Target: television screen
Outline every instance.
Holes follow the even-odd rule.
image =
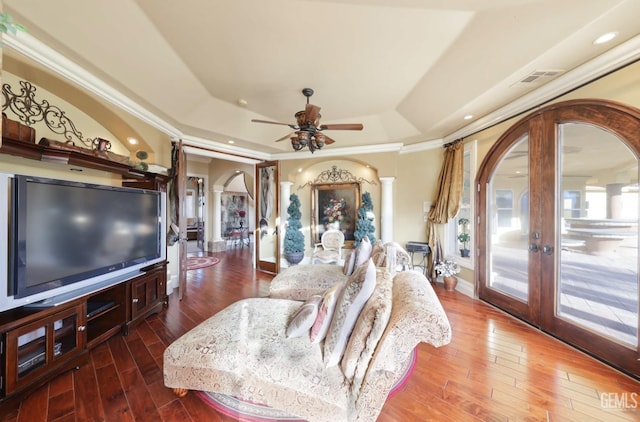
[[[14,181],[13,237],[13,275],[16,299],[28,296],[149,261],[161,257],[161,194],[155,191],[88,184],[25,176],[15,176]]]

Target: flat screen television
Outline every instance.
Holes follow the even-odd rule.
[[[55,302],[55,296],[71,298],[89,290],[133,276],[143,268],[166,258],[164,222],[166,196],[158,191],[101,185],[21,175],[9,177],[8,238],[8,268],[6,297],[0,299],[0,310],[40,301]]]

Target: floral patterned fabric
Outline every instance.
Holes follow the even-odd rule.
[[[399,243],[395,242],[388,242],[384,244],[385,249],[391,245],[396,251],[396,266],[402,266],[403,269],[408,266],[412,265],[411,258],[409,254]],[[386,266],[386,258],[384,264],[383,266]]]
[[[352,392],[357,395],[365,373],[379,341],[388,323],[392,307],[392,281],[390,273],[382,269],[377,269],[376,288],[360,314],[351,335],[343,357],[341,361],[341,367],[345,377],[352,385]]]
[[[415,346],[421,341],[440,346],[450,342],[451,331],[447,318],[431,286],[421,273],[398,273],[394,278],[392,313],[388,324],[366,372],[359,395],[352,394],[339,365],[326,369],[323,364],[322,344],[311,344],[307,336],[286,339],[285,332],[290,317],[300,306],[300,302],[285,299],[253,298],[236,302],[194,328],[170,345],[164,352],[164,382],[167,387],[218,392],[269,406],[311,421],[375,421],[393,384],[402,374],[402,369]]]
[[[343,274],[343,266],[328,264],[314,264],[312,265],[298,265],[287,268],[275,276],[270,283],[270,292],[269,296],[273,298],[281,298],[305,301],[314,294],[322,294],[330,287],[339,282],[345,282],[350,276]]]
[[[370,259],[359,266],[349,278],[338,299],[334,313],[324,343],[324,361],[326,367],[338,365],[341,359],[354,326],[361,311],[371,296],[376,286],[376,268]]]

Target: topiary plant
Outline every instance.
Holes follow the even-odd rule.
[[[355,240],[354,243],[354,247],[357,247],[361,241],[366,235],[372,244],[376,239],[374,234],[375,230],[373,223],[375,216],[373,212],[373,207],[370,194],[369,192],[365,192],[362,196],[362,202],[360,207],[357,212],[356,229],[354,233]]]
[[[305,246],[305,239],[303,233],[299,230],[302,228],[300,207],[301,205],[299,198],[296,194],[291,194],[289,198],[291,200],[287,210],[289,216],[284,241],[284,249],[285,259],[291,264],[295,264],[301,261],[304,256]],[[294,254],[298,257],[295,258],[290,255]]]

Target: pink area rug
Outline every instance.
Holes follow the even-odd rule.
[[[248,402],[235,397],[213,392],[196,391],[197,396],[208,405],[217,411],[223,414],[244,422],[305,422],[305,420],[295,416],[289,415],[284,412],[264,405]],[[417,359],[417,351],[415,348],[408,361],[402,377],[396,383],[389,392],[388,398],[390,398],[403,388],[408,381],[415,367]]]
[[[187,270],[192,270],[199,269],[215,265],[220,262],[219,258],[208,256],[204,256],[202,257],[187,257]]]

